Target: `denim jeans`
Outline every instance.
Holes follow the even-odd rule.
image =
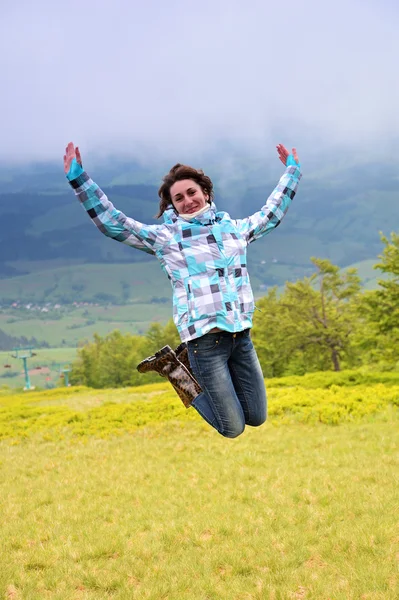
[[[199,338],[192,340],[187,343],[190,362],[193,372],[202,388],[203,392],[196,397],[192,405],[204,419],[222,435],[231,438],[239,436],[245,430],[245,425],[258,426],[265,422],[267,415],[267,404],[264,380],[259,361],[250,336],[250,329],[234,334],[226,332],[209,333]]]

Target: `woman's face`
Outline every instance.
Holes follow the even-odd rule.
[[[205,207],[209,198],[207,194],[203,192],[202,188],[194,181],[189,179],[178,181],[173,184],[170,189],[170,193],[173,205],[176,211],[180,214],[190,214],[198,211]]]

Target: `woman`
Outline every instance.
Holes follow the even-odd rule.
[[[83,169],[79,149],[69,142],[64,157],[64,170],[75,193],[100,231],[107,236],[156,256],[173,287],[173,315],[182,343],[174,352],[168,345],[138,365],[139,372],[153,370],[168,378],[186,406],[193,406],[203,418],[223,436],[233,438],[241,434],[246,425],[259,426],[266,421],[266,394],[263,375],[250,336],[254,307],[254,299],[247,271],[246,249],[248,244],[263,236],[279,225],[295,195],[301,175],[298,158],[295,148],[290,155],[283,145],[277,145],[278,156],[286,168],[277,186],[258,213],[243,219],[232,219],[228,213],[217,211],[213,201],[213,183],[203,172],[181,164],[176,164],[165,177],[159,190],[160,208],[158,216],[164,218],[163,225],[146,225],[127,217],[115,208],[102,191],[89,177]]]

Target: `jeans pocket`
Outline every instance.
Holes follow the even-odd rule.
[[[210,334],[205,334],[205,335],[195,339],[188,342],[189,346],[197,353],[205,353],[210,352],[218,348],[221,341],[222,335],[221,333],[212,333]]]

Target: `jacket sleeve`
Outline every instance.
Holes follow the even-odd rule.
[[[105,194],[74,159],[67,177],[71,186],[82,205],[97,228],[106,236],[153,255],[165,242],[166,229],[161,225],[146,225],[128,217],[114,207]]]
[[[300,165],[294,164],[287,166],[283,175],[272,193],[261,210],[246,218],[237,220],[236,223],[239,230],[248,244],[256,240],[269,233],[278,226],[285,215],[296,193],[297,187],[302,176]]]

